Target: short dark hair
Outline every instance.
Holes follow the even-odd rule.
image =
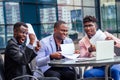
[[[68,24],[64,21],[60,20],[58,21],[54,24],[54,28],[55,28],[59,27],[61,24]]]
[[[26,27],[27,28],[29,27],[23,22],[18,22],[14,24],[14,28],[12,29],[18,29],[22,26]]]
[[[83,20],[83,23],[90,22],[96,22],[97,24],[97,19],[93,16],[85,16]]]

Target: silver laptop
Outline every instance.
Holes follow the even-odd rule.
[[[96,48],[96,60],[109,59],[114,57],[114,41],[112,40],[107,40],[103,41],[97,41]]]
[[[96,57],[88,58],[79,58],[78,61],[83,61],[96,60],[101,60],[114,58],[114,41],[112,40],[107,40],[103,41],[97,41],[96,44],[96,53],[95,51]]]

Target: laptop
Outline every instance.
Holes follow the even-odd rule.
[[[96,48],[96,60],[100,60],[107,59],[114,58],[114,41],[112,40],[106,40],[104,41],[97,41]]]
[[[106,40],[102,41],[97,41],[96,44],[96,53],[95,51],[96,57],[88,58],[78,58],[77,62],[78,61],[83,61],[96,60],[101,60],[110,59],[114,58],[114,41],[112,40]]]

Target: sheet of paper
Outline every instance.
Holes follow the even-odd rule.
[[[90,40],[91,44],[95,45],[96,43],[96,41],[100,41],[105,40],[106,36],[104,33],[105,32],[103,32],[99,29],[96,33]]]
[[[36,35],[31,24],[27,23],[26,24],[28,27],[28,33],[31,34],[29,33],[35,34],[35,37]],[[27,37],[26,45],[28,45],[30,40],[28,34]],[[37,37],[35,39],[35,41],[33,45],[34,46],[36,46],[36,41],[38,40]]]
[[[63,54],[63,56],[69,59],[77,59],[77,57],[81,54]]]
[[[72,43],[68,44],[62,44],[60,45],[61,47],[62,52],[61,50],[61,52],[63,56],[69,59],[73,59],[77,58],[80,54],[74,54],[75,48],[74,44]]]

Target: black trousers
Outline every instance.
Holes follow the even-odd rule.
[[[60,79],[61,80],[75,80],[75,71],[74,70],[69,68],[70,67],[52,67],[49,69],[44,73],[45,77],[56,77]]]

